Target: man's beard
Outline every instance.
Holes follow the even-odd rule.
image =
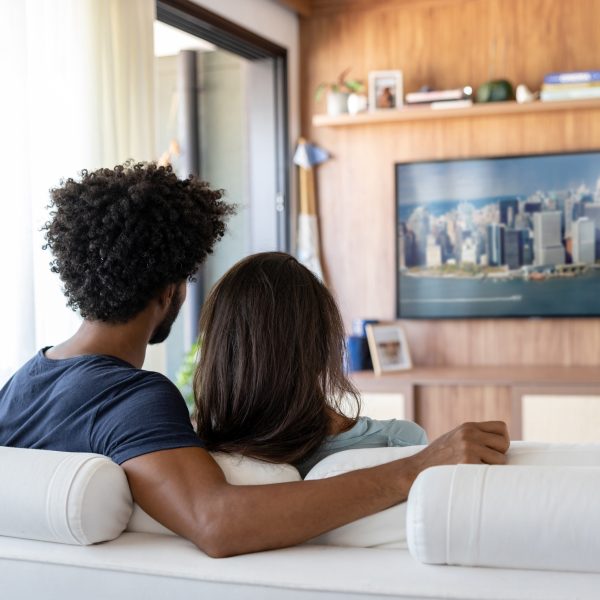
[[[178,289],[176,294],[172,298],[166,315],[162,322],[155,329],[148,343],[151,345],[159,344],[166,340],[170,333],[172,326],[178,315],[183,303],[182,295]]]

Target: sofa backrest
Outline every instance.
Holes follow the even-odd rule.
[[[154,533],[172,533],[133,504],[124,470],[105,456],[93,454],[0,447],[0,536],[6,536],[70,544],[87,545],[110,540],[120,535],[129,524],[129,530]],[[277,465],[242,457],[215,453],[214,458],[223,470],[228,481],[235,485],[276,483],[301,480],[298,470],[289,465]]]
[[[171,533],[133,504],[125,475],[120,467],[105,457],[95,455],[0,447],[0,535],[72,544],[90,544],[115,538],[124,530],[155,533]],[[406,547],[406,502],[359,520],[317,538],[314,542],[331,545],[363,547]],[[572,466],[600,466],[600,444],[538,444],[517,442],[512,445],[507,457],[511,470],[519,465]],[[228,481],[236,485],[277,483],[301,480],[297,470],[289,465],[276,465],[238,456],[215,454],[214,458],[222,468]],[[382,448],[346,451],[328,457],[315,466],[306,478],[320,479],[406,457],[419,451],[420,447]]]

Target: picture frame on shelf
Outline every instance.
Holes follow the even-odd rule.
[[[368,343],[375,373],[377,375],[387,372],[406,370],[413,368],[406,335],[402,327],[396,324],[376,325],[367,325],[366,328]]]
[[[403,75],[401,70],[391,70],[389,71],[373,71],[369,73],[369,108],[372,111],[385,110],[392,110],[401,108],[403,104]]]

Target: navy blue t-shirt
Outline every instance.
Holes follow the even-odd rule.
[[[167,378],[157,373],[141,370],[117,358],[103,355],[87,355],[52,361],[44,355],[45,347],[17,371],[0,392],[0,445],[7,446],[104,454],[119,464],[137,456],[156,451],[185,447],[204,447],[193,430],[186,405],[179,391]]]

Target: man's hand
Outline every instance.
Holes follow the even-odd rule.
[[[420,471],[432,466],[464,463],[500,465],[506,462],[505,454],[510,445],[510,441],[506,424],[500,421],[488,421],[490,422],[470,423],[464,424],[438,438],[425,449],[415,457],[421,464]]]

